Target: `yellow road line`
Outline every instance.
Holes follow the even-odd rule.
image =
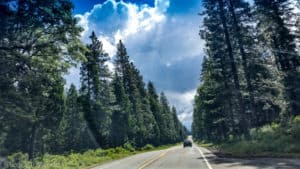
[[[142,163],[140,167],[137,168],[139,169],[143,169],[148,166],[152,164],[153,163],[166,155],[169,151],[165,151],[167,152],[164,152],[153,158],[147,161],[146,160],[143,164]]]

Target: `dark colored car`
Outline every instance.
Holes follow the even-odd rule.
[[[183,145],[183,147],[192,147],[192,142],[191,141],[187,139],[188,140],[184,140]]]

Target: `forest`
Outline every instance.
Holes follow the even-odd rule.
[[[139,148],[150,144],[156,146],[175,143],[185,138],[187,134],[187,130],[178,119],[176,109],[170,105],[164,93],[158,94],[152,81],[146,85],[140,72],[130,60],[124,43],[120,40],[117,46],[117,52],[113,58],[114,72],[108,69],[107,63],[111,57],[106,53],[102,43],[94,32],[90,36],[90,44],[84,44],[80,39],[80,33],[84,30],[77,25],[77,19],[72,15],[73,5],[70,0],[62,0],[34,1],[27,0],[23,1],[0,1],[0,100],[0,156],[5,156],[19,152],[27,154],[30,160],[41,157],[45,154],[62,154],[72,152],[81,152],[100,148],[104,149],[115,147],[130,147]],[[76,66],[80,71],[80,87],[76,88],[74,84],[69,87],[65,87],[66,81],[64,77],[70,68]]]
[[[84,29],[78,25],[78,19],[73,14],[74,6],[71,0],[0,0],[0,169],[3,156],[14,162],[30,163],[28,168],[40,168],[34,163],[40,161],[51,164],[52,160],[62,160],[61,165],[68,165],[69,169],[76,163],[78,169],[97,164],[102,160],[111,160],[135,154],[135,150],[142,151],[169,144],[173,145],[185,139],[189,132],[179,120],[175,106],[171,105],[164,93],[157,90],[152,81],[145,82],[142,74],[129,56],[124,41],[117,41],[115,55],[110,57],[95,30],[90,34],[88,43],[82,42],[81,36]],[[203,0],[199,19],[200,25],[199,36],[205,43],[199,84],[194,101],[192,131],[193,139],[199,143],[221,144],[231,150],[237,150],[243,154],[271,152],[300,153],[300,0]],[[72,84],[68,87],[65,77],[72,67],[80,70],[80,84]],[[113,70],[108,67],[113,62]],[[119,153],[119,157],[114,156]]]
[[[279,151],[285,151],[284,145],[292,147],[287,151],[299,151],[298,144],[300,133],[299,127],[300,103],[300,86],[299,21],[299,1],[281,0],[254,0],[253,4],[240,0],[203,0],[203,10],[201,14],[203,21],[199,34],[206,43],[205,48],[206,55],[204,59],[201,74],[201,83],[195,96],[193,129],[193,136],[198,140],[220,143],[237,139],[252,140],[251,145],[266,138],[265,146],[269,146],[265,151],[271,151],[277,147],[284,146]],[[261,145],[260,151],[264,151]],[[275,146],[270,148],[271,144]]]

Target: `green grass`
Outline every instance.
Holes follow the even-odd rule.
[[[204,143],[200,143],[199,142],[200,146],[207,147],[223,155],[228,155],[238,157],[293,157],[300,158],[300,116],[294,118],[290,123],[284,126],[274,123],[271,125],[267,125],[260,128],[250,130],[251,140],[239,139],[232,139],[226,142],[221,144]]]
[[[64,155],[54,155],[46,154],[40,157],[35,160],[35,165],[33,168],[32,163],[27,160],[29,155],[21,153],[16,153],[8,157],[7,163],[7,167],[4,169],[86,169],[114,160],[123,158],[140,153],[149,151],[160,150],[168,148],[175,145],[167,145],[155,147],[149,144],[137,150],[135,150],[131,145],[124,145],[124,147],[120,147],[107,149],[103,149],[89,150],[83,153],[71,153]]]
[[[216,145],[215,144],[207,142],[197,142],[198,145],[205,148],[212,148]]]

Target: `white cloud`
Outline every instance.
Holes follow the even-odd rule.
[[[145,80],[149,80],[153,81],[159,91],[165,90],[171,104],[176,106],[179,111],[179,118],[185,125],[190,125],[192,119],[193,100],[200,72],[203,43],[198,36],[199,27],[201,20],[197,14],[200,10],[200,1],[193,0],[189,3],[179,0],[155,0],[154,7],[146,5],[138,5],[121,1],[112,0],[108,0],[104,3],[95,5],[91,10],[81,15],[75,15],[80,20],[79,23],[85,30],[82,34],[82,41],[89,43],[89,36],[93,30],[102,42],[105,50],[112,58],[116,52],[116,45],[120,39],[123,40],[127,48],[130,58],[135,64],[141,72]],[[77,76],[71,72],[71,82]],[[113,70],[113,64],[109,62],[109,68]]]
[[[87,17],[89,16],[87,15],[75,15],[75,16],[78,20],[78,25],[79,25],[84,29],[82,33],[81,34],[82,38],[86,33],[87,32],[89,31],[88,21]]]
[[[111,41],[109,37],[103,36],[99,36],[98,38],[102,43],[105,50],[105,52],[106,52],[111,56],[115,55],[116,51],[116,49],[115,45],[114,45],[109,41]]]
[[[182,92],[170,91],[166,91],[165,93],[169,100],[171,105],[173,105],[177,108],[178,112],[178,116],[179,120],[189,128],[191,127],[190,125],[192,122],[193,113],[193,109],[194,97],[196,93],[196,89],[194,89],[189,91],[181,93]]]
[[[182,60],[191,59],[202,56],[202,49],[203,43],[198,36],[199,22],[199,18],[197,14],[198,9],[196,8],[194,12],[186,15],[169,15],[167,12],[171,3],[176,8],[182,5],[182,1],[172,0],[156,0],[154,8],[147,5],[137,6],[136,4],[128,3],[122,1],[118,2],[114,0],[108,0],[102,4],[95,5],[92,10],[82,15],[75,15],[80,19],[79,23],[85,30],[82,35],[82,40],[87,43],[89,42],[89,38],[88,38],[92,31],[95,31],[102,41],[105,49],[110,55],[112,57],[115,53],[116,49],[115,47],[119,40],[123,40],[125,43],[129,54],[139,68],[146,70],[148,66],[152,67],[151,63],[159,62],[168,67],[175,64],[179,64]],[[196,0],[192,2],[195,4]]]
[[[156,0],[155,2],[155,6],[161,11],[166,12],[170,5],[170,1],[168,0]]]
[[[184,113],[178,114],[178,117],[181,122],[186,125],[191,123],[191,122],[193,118],[193,112],[188,112]]]
[[[75,67],[71,67],[73,68],[69,69],[69,71],[67,75],[65,76],[66,80],[66,86],[64,87],[68,88],[71,84],[74,84],[77,88],[77,90],[80,86],[80,76],[79,78],[80,71],[78,67],[77,68]]]
[[[124,1],[117,2],[114,0],[108,0],[102,4],[96,4],[92,10],[82,15],[75,15],[79,20],[79,25],[85,29],[82,35],[82,40],[87,43],[89,40],[88,38],[92,31],[95,31],[97,35],[106,36],[105,40],[106,39],[110,39],[110,46],[116,44],[120,40],[126,41],[128,36],[138,34],[139,32],[143,32],[152,30],[156,24],[161,23],[165,18],[164,10],[168,7],[167,2],[162,3],[161,0],[157,0],[157,6],[153,7],[150,7],[146,5],[142,6],[137,6],[136,4],[128,3],[122,2]],[[107,43],[103,46],[106,47]]]
[[[176,105],[180,105],[182,109],[185,109],[189,107],[193,104],[194,97],[196,93],[196,89],[193,90],[181,93],[180,92],[172,91],[166,91],[165,93],[168,97],[170,100],[170,102],[176,106]]]

